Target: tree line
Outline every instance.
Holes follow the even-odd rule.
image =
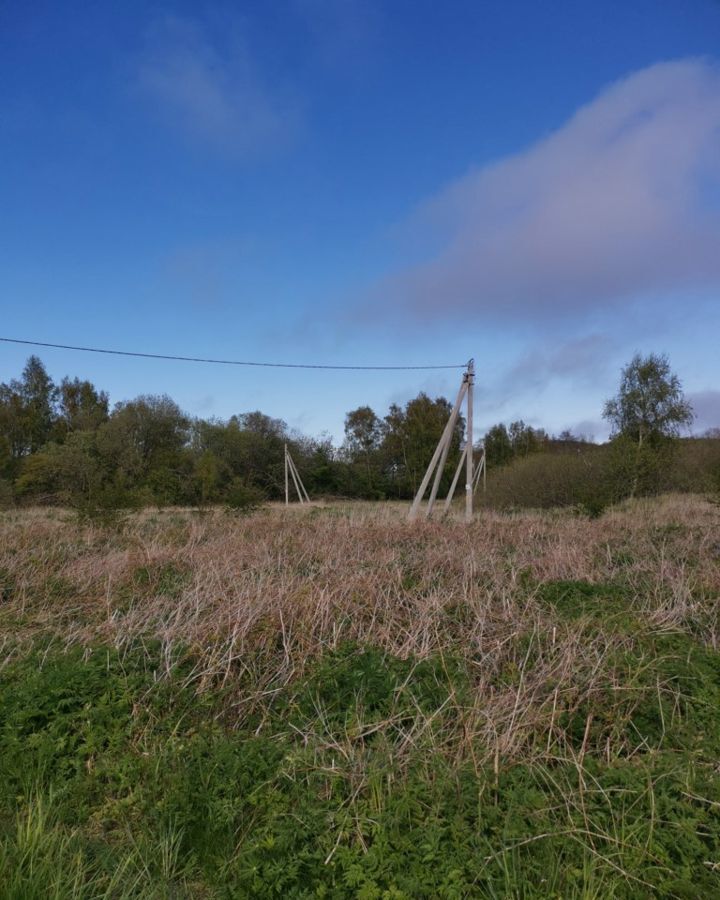
[[[0,501],[5,505],[15,502],[58,503],[85,509],[151,505],[205,505],[222,503],[237,507],[284,496],[284,448],[286,443],[311,495],[407,499],[417,487],[451,410],[448,400],[420,394],[403,406],[393,405],[382,419],[366,406],[347,413],[344,444],[337,448],[329,438],[310,438],[290,430],[285,422],[256,411],[234,415],[225,420],[188,417],[169,396],[143,395],[110,408],[109,395],[87,380],[64,378],[56,385],[38,356],[30,356],[19,378],[0,384]],[[458,460],[465,422],[458,421],[450,459]]]
[[[332,495],[368,499],[410,499],[417,489],[450,414],[451,403],[443,397],[432,399],[423,392],[403,406],[394,403],[383,417],[366,405],[346,413],[344,443],[336,447],[329,438],[312,439],[290,430],[285,422],[256,411],[233,415],[228,420],[191,418],[168,396],[145,395],[111,406],[108,395],[87,380],[66,377],[55,385],[38,356],[30,356],[19,378],[0,384],[0,505],[20,502],[65,504],[86,511],[150,505],[226,505],[239,508],[284,496],[284,448],[287,444],[311,496]],[[603,413],[613,426],[612,457],[625,494],[650,492],[658,486],[652,475],[668,462],[680,429],[692,420],[692,412],[665,357],[635,357],[623,371],[618,395],[607,402]],[[483,440],[489,470],[509,470],[534,456],[587,456],[597,451],[597,445],[566,431],[554,437],[521,421],[491,426]],[[447,488],[465,440],[465,421],[458,417],[441,490]]]

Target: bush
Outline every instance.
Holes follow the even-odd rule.
[[[604,448],[596,447],[576,454],[560,453],[538,453],[518,460],[509,466],[489,471],[486,499],[487,505],[497,508],[523,507],[544,508],[576,506],[591,515],[598,516],[606,506],[618,499],[619,487],[611,476],[608,463],[608,455]]]
[[[246,513],[250,512],[262,506],[266,499],[265,495],[262,490],[251,484],[249,484],[239,478],[234,478],[227,489],[225,495],[225,505],[230,511]]]
[[[664,477],[663,490],[698,493],[713,492],[720,492],[720,438],[689,438],[679,441],[672,464],[666,471]]]
[[[598,517],[609,506],[631,496],[645,496],[672,491],[703,493],[720,492],[720,440],[709,439],[664,440],[639,446],[629,438],[619,437],[606,444],[579,449],[574,453],[545,451],[517,460],[509,465],[489,470],[485,504],[495,508],[545,508],[574,506],[592,518]]]

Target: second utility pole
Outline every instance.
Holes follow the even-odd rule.
[[[466,375],[467,387],[466,397],[467,401],[466,440],[467,451],[466,456],[466,511],[465,516],[466,522],[471,522],[473,517],[473,478],[474,474],[473,467],[473,396],[474,374],[474,362],[472,358],[468,363]]]

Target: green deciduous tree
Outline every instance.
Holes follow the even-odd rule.
[[[40,359],[32,355],[25,365],[20,383],[20,392],[23,402],[23,414],[29,452],[34,452],[47,442],[51,435],[55,416],[54,406],[57,395],[57,390]]]
[[[641,445],[648,441],[677,436],[682,428],[691,424],[694,417],[690,403],[685,399],[678,376],[671,371],[669,361],[666,355],[651,354],[645,357],[636,354],[628,365],[623,368],[618,394],[605,403],[603,417],[611,423],[614,435],[622,435]]]
[[[137,488],[145,488],[149,493],[149,499],[161,503],[174,503],[183,501],[183,482],[190,477],[192,462],[186,450],[190,432],[190,422],[170,397],[145,395],[126,403],[118,404],[109,419],[97,431],[97,450],[103,462],[114,474],[114,482],[118,491],[131,491]]]
[[[30,356],[24,368],[21,378],[0,386],[0,427],[5,438],[9,444],[12,458],[19,459],[40,449],[51,437],[55,420],[55,405],[57,390],[40,359],[35,356]]]
[[[98,391],[90,381],[77,379],[72,379],[65,377],[58,388],[58,418],[57,429],[60,435],[77,431],[90,431],[95,430],[108,419],[109,401],[107,393],[103,391]]]
[[[543,429],[535,429],[527,424],[521,419],[510,424],[508,432],[513,451],[514,457],[523,457],[540,450],[547,440],[547,435]]]
[[[485,437],[486,458],[489,466],[500,466],[508,463],[515,459],[523,457],[542,449],[547,445],[548,437],[544,429],[536,429],[528,425],[522,420],[518,420],[511,423],[508,429],[503,423],[492,426],[488,431]]]
[[[692,408],[684,396],[679,378],[671,369],[667,356],[654,354],[643,357],[637,353],[627,366],[623,367],[618,394],[605,403],[603,415],[611,424],[613,431],[612,448],[616,478],[619,473],[630,495],[654,493],[661,488],[663,472],[673,463],[673,439],[677,437],[683,427],[689,426],[694,418]]]
[[[2,437],[2,446],[0,450],[0,458],[8,466],[13,462],[19,460],[28,450],[28,444],[23,413],[23,403],[18,383],[14,381],[9,384],[0,384],[0,433]]]
[[[373,410],[368,406],[362,406],[346,414],[345,420],[345,443],[347,454],[352,462],[362,461],[368,489],[372,490],[374,480],[373,476],[374,462],[382,437],[382,423]]]
[[[504,465],[510,462],[513,456],[513,446],[506,427],[503,423],[498,423],[490,428],[485,436],[484,442],[486,455],[486,459],[488,466],[499,466]]]
[[[398,496],[409,496],[417,490],[450,416],[452,405],[447,399],[440,397],[433,400],[424,392],[407,403],[404,409],[394,404],[384,420],[384,437],[381,448],[386,474],[394,485]],[[447,488],[454,468],[457,464],[466,423],[459,415],[452,438],[441,492]]]

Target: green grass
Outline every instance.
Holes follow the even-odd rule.
[[[324,510],[264,512],[251,519],[170,512],[139,514],[113,530],[31,513],[4,527],[0,542],[0,625],[5,653],[0,671],[0,897],[157,898],[683,898],[720,896],[720,656],[717,652],[717,509],[694,498],[674,498],[614,508],[598,522],[569,513],[484,515],[470,529],[453,521],[405,525],[386,514]]]
[[[581,617],[601,618],[604,624],[610,615],[627,615],[629,611],[627,594],[621,585],[603,583],[597,584],[579,580],[567,580],[565,581],[549,581],[538,585],[538,599],[550,607],[562,618],[575,619]]]
[[[187,681],[193,659],[179,660],[168,678],[159,647],[135,647],[122,654],[108,647],[63,653],[46,647],[7,666],[0,681],[0,897],[149,897],[566,898],[709,897],[720,890],[715,864],[720,862],[720,656],[683,635],[642,635],[613,658],[619,690],[599,694],[592,709],[567,714],[570,753],[537,763],[473,765],[469,757],[458,761],[441,748],[451,704],[463,704],[473,690],[472,673],[460,658],[399,659],[371,647],[346,646],[321,658],[303,678],[277,690],[271,705],[239,715],[219,684],[199,695]],[[621,728],[635,751],[602,755],[603,743]],[[576,615],[565,584],[545,593],[564,614]],[[427,727],[407,736],[420,718]],[[597,591],[587,597],[591,613]]]

